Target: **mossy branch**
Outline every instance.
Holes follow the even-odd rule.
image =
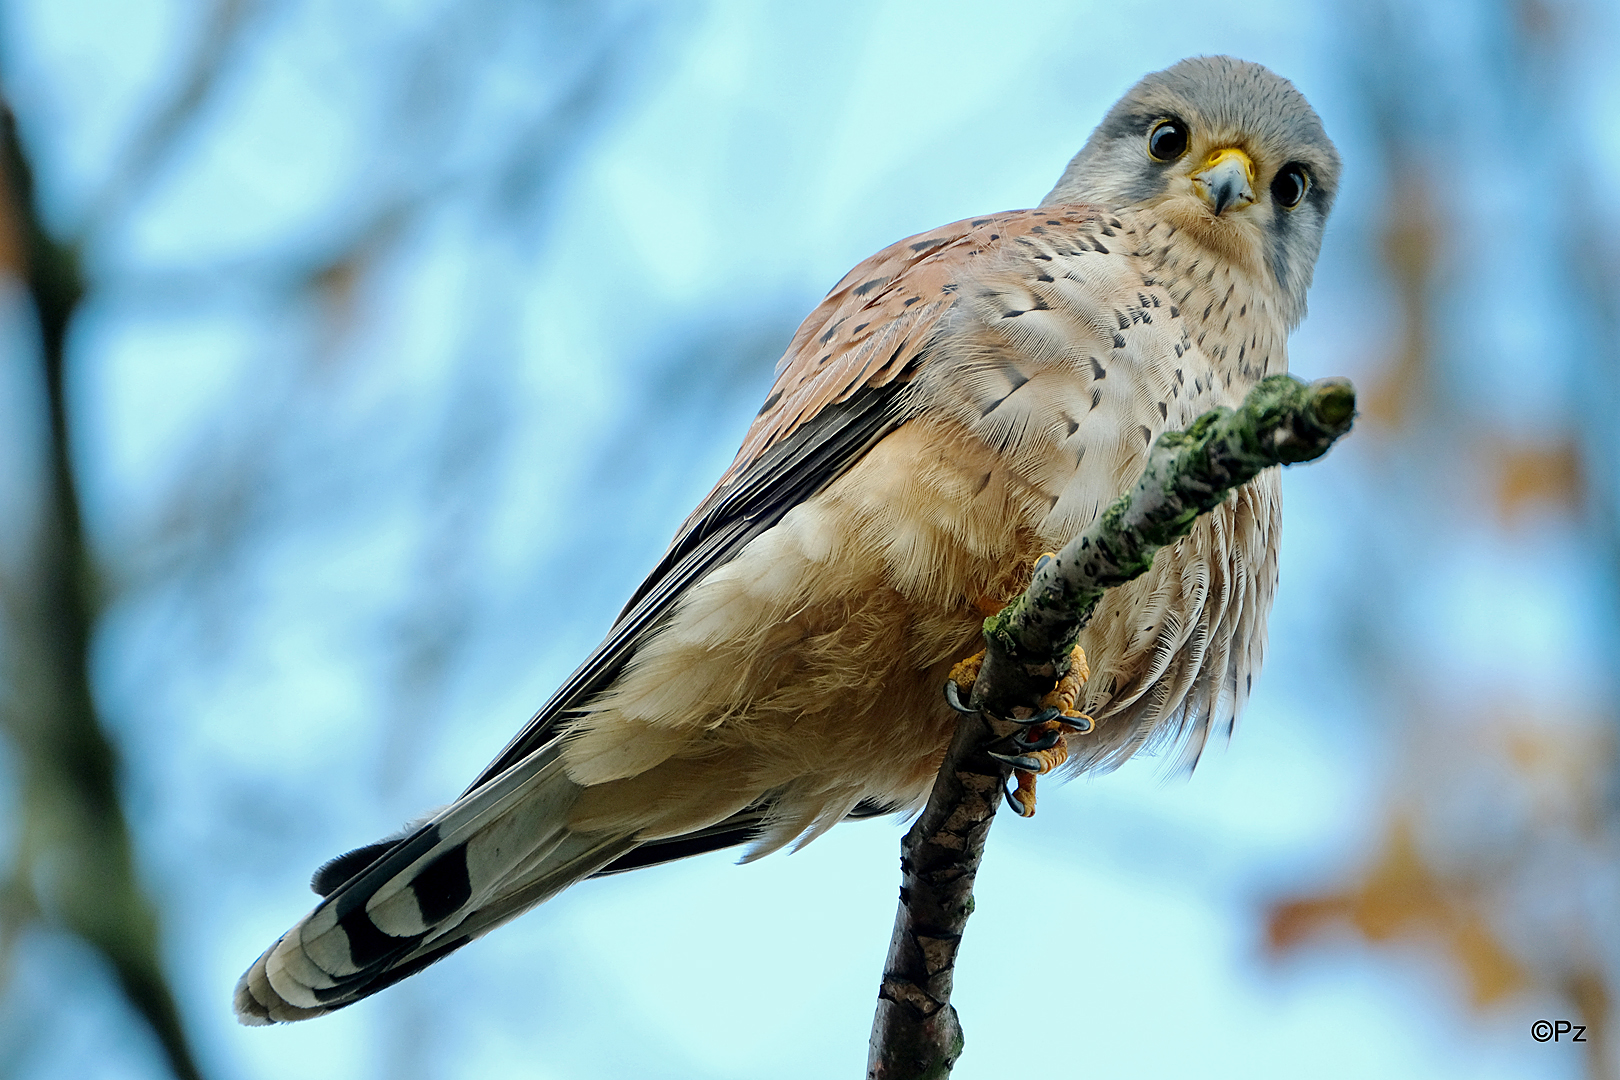
[[[973,903],[972,882],[1011,767],[987,753],[987,745],[1007,732],[1002,717],[1033,708],[1067,669],[1071,648],[1105,592],[1146,572],[1159,549],[1186,534],[1197,519],[1267,467],[1315,460],[1350,428],[1355,410],[1355,392],[1347,379],[1324,379],[1308,385],[1286,374],[1262,379],[1237,410],[1219,409],[1206,414],[1184,431],[1164,433],[1154,444],[1138,483],[1052,559],[1042,562],[1025,593],[985,623],[986,655],[969,703],[979,711],[963,715],[923,813],[903,839],[901,897],[872,1031],[867,1074],[869,1080],[944,1080],[964,1047],[962,1031],[950,999],[956,953]]]

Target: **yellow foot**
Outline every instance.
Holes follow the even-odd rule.
[[[957,663],[948,674],[948,682],[956,686],[961,700],[965,703],[969,698],[985,659],[985,652],[981,651]]]
[[[1071,654],[1070,670],[1041,701],[1042,709],[1055,708],[1059,710],[1059,717],[1026,728],[1019,736],[1030,744],[1039,745],[1055,735],[1056,739],[1047,749],[1033,750],[1020,755],[1024,762],[1034,764],[1033,768],[1015,766],[1016,788],[1008,793],[1009,803],[1021,817],[1032,817],[1035,811],[1037,777],[1051,771],[1066,762],[1069,755],[1065,735],[1089,733],[1095,727],[1092,718],[1073,709],[1089,676],[1089,666],[1083,651],[1076,645]]]
[[[1036,763],[1034,768],[1014,768],[1013,775],[1016,781],[1016,788],[1007,793],[1009,803],[1021,817],[1031,817],[1035,814],[1037,777],[1051,771],[1068,759],[1067,745],[1062,736],[1067,730],[1066,725],[1054,720],[1035,725],[1028,730],[1028,734],[1035,738],[1054,732],[1058,734],[1057,740],[1050,748],[1021,755],[1023,759]]]
[[[1081,720],[1085,716],[1073,709],[1090,674],[1087,658],[1079,645],[1072,648],[1069,671],[1060,678],[1055,687],[1042,698],[1039,708],[1044,709],[1056,707],[1066,719]],[[955,685],[958,698],[965,703],[970,696],[986,658],[983,650],[955,664],[948,674],[947,681]],[[1090,728],[1083,724],[1077,729],[1083,732]]]
[[[1068,759],[1067,735],[1089,733],[1094,727],[1093,718],[1074,709],[1084,684],[1089,677],[1089,665],[1082,649],[1076,645],[1071,653],[1069,670],[1040,702],[1043,711],[1055,709],[1059,716],[1023,728],[1008,738],[1012,753],[994,755],[1013,764],[1017,787],[1006,793],[1010,804],[1021,817],[1034,816],[1036,778],[1058,767]],[[955,707],[964,711],[985,659],[981,652],[956,664],[948,675],[947,696]]]
[[[1015,769],[1016,788],[1006,792],[1008,803],[1020,817],[1028,818],[1034,816],[1036,803],[1036,773]]]
[[[1080,693],[1090,674],[1088,661],[1082,649],[1077,645],[1071,650],[1069,670],[1058,682],[1054,689],[1042,698],[1041,704],[1042,708],[1057,707],[1065,718],[1077,718],[1084,715],[1074,711]]]

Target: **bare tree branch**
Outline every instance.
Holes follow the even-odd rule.
[[[1327,379],[1308,385],[1282,374],[1261,380],[1237,411],[1222,409],[1205,414],[1184,432],[1167,432],[1156,441],[1138,484],[1053,558],[1038,566],[1028,591],[985,623],[986,654],[969,702],[974,711],[964,714],[923,813],[903,840],[901,898],[873,1024],[867,1080],[942,1080],[950,1074],[965,1042],[950,998],[956,954],[973,904],[972,885],[1010,766],[989,754],[990,744],[1016,730],[1015,710],[1031,710],[1067,669],[1071,649],[1105,591],[1145,573],[1158,549],[1186,534],[1197,518],[1267,467],[1319,458],[1351,425],[1356,397],[1347,379]]]

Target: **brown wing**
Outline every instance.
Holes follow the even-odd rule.
[[[1055,226],[1072,227],[1097,217],[1094,208],[1077,205],[1005,212],[961,221],[898,242],[857,265],[834,288],[799,328],[778,366],[778,377],[736,458],[711,495],[688,520],[687,528],[704,514],[715,497],[739,477],[768,448],[833,404],[844,402],[863,389],[879,388],[908,379],[940,318],[955,302],[957,283],[977,261],[1011,240]]]
[[[472,791],[553,739],[570,711],[606,687],[686,588],[732,558],[747,542],[777,523],[786,512],[836,479],[876,442],[906,420],[899,393],[924,358],[941,320],[954,304],[959,280],[1004,243],[1051,226],[1073,226],[1096,216],[1091,207],[1069,206],[1005,212],[954,223],[898,242],[862,262],[845,276],[798,329],[778,368],[778,376],[737,457],[717,485],[682,526],[662,560],[635,593],[604,640],[468,790]]]

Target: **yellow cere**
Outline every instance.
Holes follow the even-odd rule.
[[[1216,167],[1229,158],[1236,158],[1243,166],[1247,178],[1251,186],[1255,181],[1255,167],[1249,156],[1242,150],[1235,147],[1225,147],[1212,152],[1200,173],[1205,172]]]

